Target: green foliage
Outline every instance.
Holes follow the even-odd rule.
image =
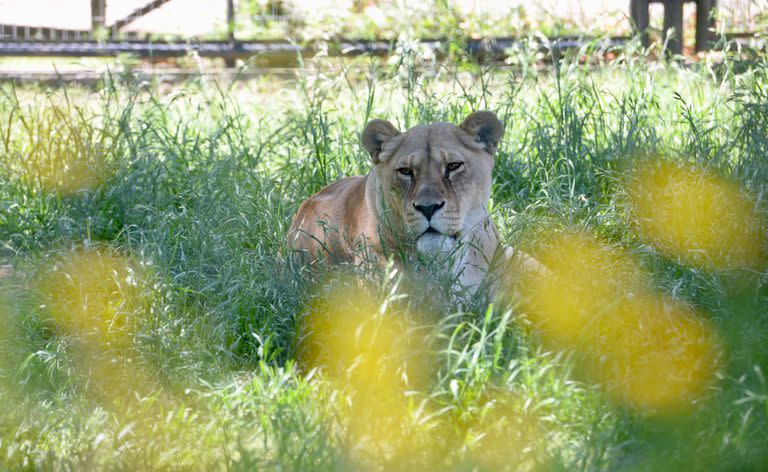
[[[510,398],[515,412],[541,418],[548,467],[555,469],[759,468],[767,463],[765,440],[768,435],[768,317],[768,274],[706,273],[657,252],[634,233],[622,201],[622,175],[637,157],[659,155],[716,170],[744,186],[765,214],[768,185],[768,65],[761,61],[738,73],[732,64],[684,66],[651,62],[630,52],[596,68],[579,64],[579,54],[557,59],[549,69],[538,68],[535,53],[520,51],[512,68],[442,64],[403,43],[398,55],[387,65],[370,58],[341,64],[326,60],[304,67],[296,80],[218,83],[202,78],[168,89],[107,76],[94,90],[75,87],[0,86],[0,262],[14,264],[16,275],[1,281],[0,400],[11,407],[0,413],[0,463],[6,469],[227,469],[356,470],[360,459],[345,433],[349,420],[342,414],[348,393],[297,361],[302,321],[322,276],[311,276],[283,261],[284,237],[292,215],[302,200],[339,177],[364,173],[370,165],[358,139],[365,122],[374,117],[389,119],[401,128],[435,120],[458,122],[474,109],[493,109],[507,126],[495,169],[491,210],[506,243],[532,249],[540,236],[564,227],[582,227],[637,255],[662,291],[693,306],[716,325],[727,349],[727,365],[711,397],[678,420],[661,420],[610,401],[598,386],[585,381],[568,353],[548,352],[520,320],[516,307],[489,306],[483,298],[464,308],[447,299],[420,294],[387,270],[357,271],[380,288],[375,303],[385,313],[401,313],[430,333],[436,366],[429,384],[411,393],[409,419],[415,438],[430,438],[430,431],[449,429],[451,449],[440,457],[440,467],[468,470],[483,449],[482,431],[499,418],[500,398]],[[109,362],[129,362],[147,381],[143,393],[109,400],[93,394],[93,372],[78,353],[78,333],[63,329],[36,282],[50,272],[58,256],[108,246],[142,268],[137,300],[128,314],[137,327],[128,352],[107,351]],[[417,453],[409,467],[427,467]]]
[[[621,9],[611,10],[607,15],[589,22],[563,16],[563,12],[547,10],[546,5],[539,10],[535,5],[527,10],[525,5],[497,5],[493,8],[480,4],[454,2],[446,0],[428,0],[416,3],[399,0],[388,0],[372,2],[353,1],[321,2],[305,6],[283,2],[256,0],[244,0],[238,4],[237,35],[239,39],[279,39],[287,36],[298,40],[375,39],[392,41],[407,38],[425,39],[463,37],[482,38],[524,36],[533,29],[547,36],[569,35],[576,36],[588,35],[628,34],[616,25],[622,23]]]

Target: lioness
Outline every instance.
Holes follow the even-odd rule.
[[[385,120],[372,120],[362,133],[362,143],[372,159],[373,167],[369,175],[344,178],[328,186],[302,203],[293,219],[288,235],[288,243],[308,264],[328,258],[357,263],[369,255],[382,261],[397,248],[414,249],[423,256],[452,253],[454,263],[452,269],[463,288],[476,289],[487,274],[491,261],[499,248],[497,230],[488,213],[494,155],[504,131],[503,125],[493,112],[479,110],[469,115],[459,126],[444,122],[416,126],[402,133]]]

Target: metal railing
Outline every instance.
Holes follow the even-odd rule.
[[[109,0],[90,0],[91,30],[68,29],[44,26],[0,24],[0,55],[112,55],[129,51],[138,55],[169,56],[183,55],[194,49],[202,55],[209,54],[225,58],[231,66],[232,60],[263,49],[298,49],[284,44],[263,45],[258,41],[242,41],[238,29],[238,20],[266,24],[291,25],[300,29],[304,20],[300,0],[219,0],[216,7],[223,10],[217,14],[225,21],[225,30],[204,37],[190,38],[171,38],[166,41],[153,41],[149,33],[125,28],[174,0],[149,0],[123,17],[107,22],[108,16]],[[733,17],[730,21],[734,27],[739,21],[745,28],[756,27],[756,18],[768,14],[768,0],[688,0],[698,3],[697,49],[704,50],[712,36],[714,24],[712,12],[715,6],[722,9],[721,18],[727,13]],[[684,0],[625,0],[630,8],[632,24],[644,32],[650,23],[649,6],[653,3],[663,3],[665,12],[664,31],[681,31]],[[335,2],[328,0],[312,0],[322,10],[324,1],[329,4],[328,8],[347,8],[351,15],[364,15],[369,7],[378,5],[381,10],[391,7],[403,8],[405,0],[350,0]],[[524,0],[504,0],[500,3],[471,0],[422,0],[422,2],[440,2],[443,8],[496,8],[499,15],[503,15]],[[355,41],[353,37],[339,40],[347,43],[347,50],[378,50],[377,41]],[[678,33],[668,38],[671,51],[680,52],[682,35]],[[507,38],[496,38],[503,42]]]

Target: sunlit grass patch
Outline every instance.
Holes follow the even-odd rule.
[[[768,225],[759,215],[755,200],[740,186],[710,170],[680,165],[666,160],[646,162],[640,165],[631,178],[628,191],[631,212],[640,234],[647,242],[657,247],[668,256],[680,258],[686,262],[702,268],[719,270],[741,268],[759,270],[765,267],[768,255],[766,249]]]
[[[105,163],[93,160],[73,148],[54,149],[44,154],[23,156],[12,170],[19,180],[31,189],[57,193],[65,196],[82,191],[93,190],[103,183],[109,176],[109,170]]]
[[[470,435],[469,456],[473,464],[483,470],[507,470],[526,471],[547,470],[548,461],[546,429],[538,415],[525,407],[525,400],[504,389],[491,389],[482,396],[486,401],[474,423],[470,425],[468,433]]]
[[[1,89],[0,100],[16,119],[8,121],[3,134],[4,151],[0,157],[3,176],[16,184],[20,184],[27,192],[49,193],[60,196],[69,196],[76,193],[95,190],[115,174],[116,169],[113,155],[121,149],[119,142],[120,132],[114,133],[103,125],[106,119],[89,105],[73,103],[69,95],[39,94],[29,102],[23,103],[15,89]],[[111,111],[117,114],[118,110]]]
[[[14,374],[19,363],[23,361],[23,357],[21,333],[16,320],[16,305],[12,290],[0,285],[0,327],[0,399],[4,396],[8,402],[11,394],[17,393],[19,389],[18,381],[14,378]]]

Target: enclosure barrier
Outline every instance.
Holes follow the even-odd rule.
[[[266,59],[294,58],[299,54],[306,56],[314,54],[316,47],[312,45],[304,46],[287,42],[246,42],[216,41],[194,42],[187,41],[169,42],[126,41],[108,42],[87,41],[73,42],[40,42],[34,41],[0,42],[0,56],[19,56],[84,57],[105,57],[123,54],[132,54],[146,58],[163,58],[182,57],[193,52],[202,57],[213,57],[228,60],[245,59],[255,56]],[[364,54],[382,56],[389,54],[395,46],[394,41],[359,41],[341,41],[331,44],[330,55],[354,56]],[[519,38],[498,38],[490,40],[468,40],[465,44],[465,51],[472,56],[482,58],[503,58],[508,50],[521,44]],[[561,38],[553,40],[547,44],[539,42],[540,49],[563,50],[579,48],[590,43],[599,49],[606,49],[622,45],[630,38],[626,37],[615,37],[602,40],[592,40],[581,38]],[[419,42],[420,46],[429,49],[439,57],[446,48],[449,41],[445,39],[427,39]]]
[[[103,57],[130,54],[143,58],[173,58],[195,53],[203,57],[221,58],[231,68],[237,60],[258,56],[263,63],[280,66],[295,62],[297,55],[310,56],[318,49],[316,44],[301,45],[284,41],[240,41],[235,36],[235,0],[226,0],[226,40],[196,40],[182,39],[166,41],[152,41],[148,36],[122,30],[129,24],[166,4],[172,0],[150,0],[124,17],[115,20],[110,24],[106,23],[107,0],[90,0],[91,14],[91,30],[62,29],[45,27],[0,24],[0,56]],[[664,8],[664,38],[669,53],[682,54],[683,36],[683,6],[686,1],[696,3],[696,51],[705,51],[713,46],[714,13],[718,0],[629,0],[630,16],[635,33],[641,35],[645,47],[649,45],[650,6],[654,3],[662,3]],[[342,40],[326,42],[331,55],[385,55],[393,51],[394,41]],[[470,39],[463,42],[466,53],[479,58],[504,58],[507,50],[521,44],[518,38],[502,37],[482,40]],[[538,48],[556,50],[578,48],[592,43],[600,49],[623,45],[628,37],[616,37],[601,41],[585,38],[560,37],[547,43],[541,42]],[[432,50],[437,55],[442,54],[448,41],[444,39],[427,39],[419,42],[422,46]],[[285,21],[288,17],[278,13],[273,4],[272,14],[264,17]],[[362,11],[363,2],[355,2],[356,10]]]
[[[717,5],[717,0],[630,0],[630,13],[635,31],[642,35],[644,44],[647,48],[649,41],[647,33],[650,16],[649,12],[651,3],[662,3],[664,7],[664,36],[669,51],[674,54],[682,54],[683,36],[683,4],[687,2],[696,4],[696,24],[695,43],[696,51],[704,51],[710,49],[712,34],[710,30],[714,30],[715,24],[713,13]]]

